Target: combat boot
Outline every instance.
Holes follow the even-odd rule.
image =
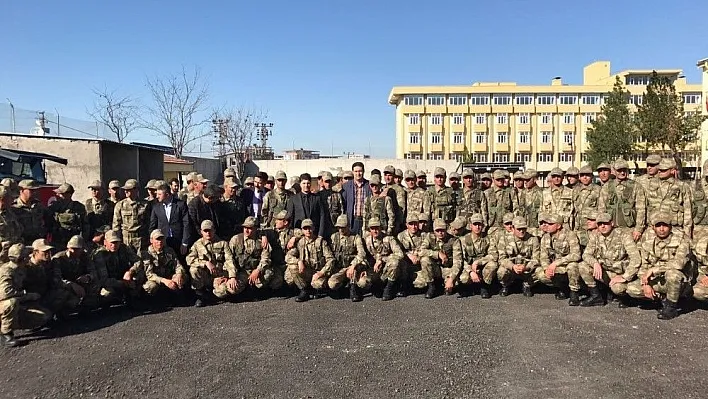
[[[427,284],[427,290],[425,296],[426,299],[431,299],[435,297],[436,295],[436,289],[434,281]]]
[[[396,285],[394,281],[388,280],[385,287],[383,292],[382,299],[384,301],[388,301],[394,298],[396,290],[395,287]]]
[[[576,291],[571,291],[570,294],[569,303],[568,301],[569,306],[578,306],[581,304],[579,296],[579,293]]]
[[[355,283],[350,283],[350,298],[352,302],[359,302],[363,299],[358,287]]]
[[[301,288],[299,293],[295,300],[297,302],[304,302],[309,300],[310,298],[310,294],[308,289],[306,288]]]
[[[12,332],[9,333],[0,335],[0,342],[1,342],[3,346],[10,347],[16,347],[19,345],[19,341],[16,340]]]
[[[674,318],[678,316],[678,311],[676,303],[668,300],[663,301],[663,307],[657,316],[658,319],[665,320],[669,320]]]
[[[558,288],[555,294],[555,299],[558,300],[563,300],[568,299],[568,295],[566,293],[562,288]]]
[[[491,295],[489,289],[489,285],[483,282],[482,283],[480,289],[480,295],[482,299],[487,299],[491,298]]]
[[[204,296],[206,295],[204,291],[202,290],[196,290],[195,293],[196,298],[194,303],[194,307],[204,307],[205,305],[205,301]]]
[[[409,292],[410,281],[404,280],[399,282],[398,287],[398,291],[396,295],[399,297],[407,297]]]
[[[459,285],[458,288],[458,297],[460,298],[464,298],[468,297],[473,296],[473,289],[470,285],[466,284],[464,285]]]
[[[604,306],[605,302],[602,296],[598,287],[589,288],[590,296],[583,300],[580,305],[583,307],[600,306]]]
[[[508,287],[504,286],[503,285],[499,293],[500,296],[505,297],[509,295],[510,295],[510,291]]]
[[[526,297],[533,297],[534,295],[530,285],[523,284],[523,296]]]

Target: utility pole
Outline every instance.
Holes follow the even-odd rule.
[[[16,124],[15,113],[15,109],[13,104],[9,98],[6,98],[10,107],[11,111],[11,117],[12,129],[12,133],[15,133],[16,131]]]
[[[212,130],[215,134],[217,140],[214,143],[217,149],[217,153],[221,163],[222,167],[222,171],[226,169],[226,150],[227,138],[230,120],[228,119],[220,119],[212,119]]]
[[[272,154],[267,145],[268,138],[272,135],[272,129],[274,125],[273,123],[254,123],[257,130],[257,140],[261,142],[261,156],[268,159],[273,158],[269,155]]]

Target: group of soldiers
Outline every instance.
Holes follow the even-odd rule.
[[[430,300],[441,293],[486,298],[510,295],[519,281],[523,295],[531,298],[537,285],[551,287],[557,299],[568,299],[569,306],[600,306],[611,300],[623,308],[642,300],[662,303],[658,317],[667,320],[679,315],[678,299],[691,296],[700,301],[708,301],[708,204],[705,193],[708,179],[685,182],[677,179],[675,160],[652,155],[647,158],[647,173],[629,180],[629,165],[623,160],[601,164],[594,170],[589,167],[550,170],[547,188],[538,187],[538,173],[532,169],[511,174],[503,169],[478,175],[467,169],[458,174],[435,168],[433,186],[428,185],[425,171],[402,171],[391,166],[371,171],[369,180],[364,179],[361,162],[335,176],[325,170],[317,175],[317,192],[312,193],[309,173],[290,179],[280,170],[273,177],[262,172],[241,182],[232,169],[225,170],[223,185],[212,185],[202,174],[190,173],[182,190],[179,181],[150,180],[145,187],[149,196],[141,198],[137,180],[111,181],[105,188],[99,180],[88,186],[92,197],[83,204],[73,200],[74,188],[66,183],[56,188],[56,200],[46,207],[36,199],[36,181],[3,181],[0,185],[0,338],[3,345],[15,346],[14,330],[38,328],[72,314],[120,303],[139,308],[153,300],[175,303],[192,300],[196,307],[221,301],[268,297],[288,287],[296,290],[299,303],[327,294],[345,296],[358,303],[368,291],[386,301],[420,291]],[[293,219],[293,198],[313,198],[323,207],[324,223],[308,218]],[[163,206],[167,215],[179,213],[180,205],[186,209],[180,229],[185,233],[174,235],[173,226],[160,223],[154,210]]]

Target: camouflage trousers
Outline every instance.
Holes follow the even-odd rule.
[[[546,274],[547,267],[540,267],[536,268],[533,278],[533,284],[541,283],[548,286],[560,288],[565,284],[565,280],[567,277],[569,290],[576,292],[580,290],[580,276],[578,262],[572,262],[567,265],[556,267],[553,278],[548,278]]]
[[[268,288],[272,290],[278,290],[283,286],[284,280],[284,271],[279,268],[269,268],[260,272],[259,278],[253,286],[258,289]],[[253,270],[240,270],[237,277],[239,282],[244,281],[249,285],[248,278]]]
[[[453,275],[453,270],[451,266],[453,260],[449,258],[447,263],[443,264],[437,259],[427,256],[425,256],[420,259],[420,270],[416,272],[416,276],[413,283],[414,287],[419,289],[426,287],[429,283],[433,283],[437,279],[447,280],[449,278],[454,278],[454,285],[458,285],[459,283],[457,275]]]
[[[526,270],[522,273],[518,274],[513,270],[513,266],[508,266],[501,264],[497,270],[497,278],[502,286],[503,287],[507,287],[511,285],[514,281],[518,280],[522,280],[524,286],[529,286],[533,285],[534,281],[534,270]]]
[[[58,313],[70,311],[76,308],[81,301],[81,298],[69,287],[60,286],[62,287],[54,287],[42,296],[40,300],[41,305],[55,314]]]
[[[298,289],[304,289],[311,285],[312,279],[315,272],[316,272],[308,262],[305,262],[305,266],[304,271],[300,274],[298,262],[288,264],[284,274],[284,279],[287,285],[291,286],[295,285]]]
[[[160,291],[171,290],[165,285],[156,281],[148,280],[142,286],[143,291],[147,294],[151,296],[157,295]],[[186,287],[189,279],[187,276],[183,276],[183,283]],[[169,277],[169,279],[173,279],[177,275]],[[177,291],[183,288],[178,287],[176,291]],[[163,278],[168,278],[167,276]]]
[[[693,238],[692,243],[695,245],[699,239],[704,238],[702,237],[708,236],[708,225],[694,225],[693,230]]]
[[[227,284],[228,279],[228,275],[226,271],[221,269],[216,269],[216,273],[212,274],[208,268],[204,266],[194,266],[189,269],[192,282],[192,288],[196,291],[202,291],[206,289],[211,289],[214,296],[220,299],[224,299],[241,293],[245,289],[247,282],[247,276],[241,273],[237,275],[237,285],[236,289],[230,289]]]
[[[588,288],[594,288],[597,284],[597,280],[595,280],[593,273],[594,269],[593,266],[581,260],[578,265],[580,275],[583,282]],[[620,274],[602,267],[602,279],[598,281],[604,284],[604,285],[609,286],[610,280]],[[627,282],[612,285],[610,288],[614,295],[622,296],[626,294]]]
[[[497,274],[499,266],[497,262],[489,262],[481,268],[481,272],[479,275],[484,283],[488,285],[492,284]],[[472,270],[470,265],[467,265],[459,277],[460,284],[472,284],[473,282],[470,274]]]
[[[679,270],[670,269],[661,274],[652,276],[648,283],[656,293],[663,294],[665,295],[667,300],[674,302],[678,302],[684,288],[684,285],[687,280],[686,276]],[[637,278],[627,285],[626,293],[633,298],[638,299],[650,299],[645,297],[642,288],[641,278]]]
[[[331,275],[326,281],[328,288],[334,291],[338,290],[348,282],[356,284],[361,290],[369,290],[373,284],[373,280],[378,277],[364,262],[359,264],[355,265],[355,269],[354,278],[350,280],[346,275],[349,265],[343,265],[339,271]],[[339,265],[335,265],[336,269]]]
[[[147,236],[149,235],[135,232],[131,232],[123,230],[122,233],[123,243],[133,250],[136,254],[140,255],[144,249],[146,251],[149,245]]]
[[[52,317],[51,311],[43,307],[37,302],[21,302],[19,298],[10,298],[5,300],[0,301],[0,333],[4,334],[8,334],[17,329],[34,329],[42,326],[48,322]]]

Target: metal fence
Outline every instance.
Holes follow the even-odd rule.
[[[48,135],[72,138],[93,138],[111,140],[116,140],[115,136],[105,125],[92,121],[65,117],[48,110],[44,114],[44,126],[49,129]],[[13,107],[6,103],[0,103],[0,132],[8,132],[24,134],[36,134],[39,129],[39,122],[42,118],[39,110],[31,110]]]

